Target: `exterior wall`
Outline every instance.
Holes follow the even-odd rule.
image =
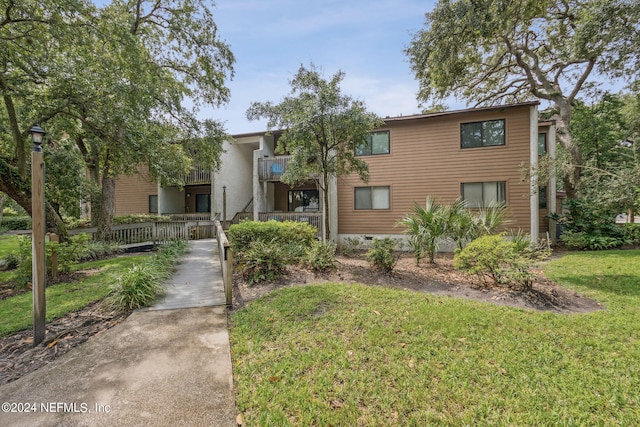
[[[149,178],[148,167],[144,166],[140,166],[137,173],[130,175],[121,175],[116,178],[115,203],[115,215],[145,214],[149,214],[149,195],[158,195],[158,185]]]
[[[224,152],[221,157],[221,164],[220,168],[214,175],[213,185],[212,206],[213,211],[220,214],[221,220],[223,213],[223,186],[226,186],[227,210],[227,220],[231,220],[235,214],[245,208],[252,198],[253,176],[253,152],[258,146],[257,140],[253,142],[244,140],[240,138],[233,142],[225,141],[223,145]]]
[[[422,204],[429,194],[444,203],[449,203],[461,196],[461,183],[506,181],[506,203],[511,221],[508,228],[520,228],[528,233],[531,228],[530,217],[530,197],[529,181],[522,182],[522,166],[530,163],[531,129],[531,111],[535,104],[492,109],[484,109],[416,118],[388,120],[386,126],[379,130],[390,130],[390,154],[359,157],[369,163],[369,183],[362,183],[355,174],[339,179],[337,194],[338,199],[339,235],[397,235],[402,233],[402,228],[395,226],[396,222],[410,212],[414,203]],[[460,128],[461,123],[505,118],[506,145],[502,146],[470,148],[461,149]],[[360,186],[390,186],[390,210],[354,210],[354,188]]]

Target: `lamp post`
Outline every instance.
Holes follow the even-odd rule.
[[[45,336],[45,320],[46,314],[45,291],[46,284],[45,243],[44,176],[44,164],[42,148],[43,139],[46,132],[36,124],[29,131],[33,144],[31,161],[32,197],[32,284],[33,306],[33,346],[35,347],[43,341]]]
[[[226,189],[227,189],[226,185],[223,185],[223,230],[227,230],[227,208],[226,193]]]

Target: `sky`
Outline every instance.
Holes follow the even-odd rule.
[[[247,121],[246,112],[252,102],[278,102],[291,92],[289,82],[301,65],[308,67],[312,63],[321,68],[326,80],[340,70],[346,74],[340,88],[342,93],[365,102],[368,110],[382,117],[414,114],[420,112],[416,96],[418,84],[410,69],[408,58],[403,51],[411,41],[413,34],[423,27],[425,13],[434,7],[436,1],[402,0],[217,0],[212,10],[220,38],[229,45],[236,58],[234,78],[227,85],[231,91],[231,101],[220,108],[207,108],[201,112],[201,116],[224,121],[227,132],[233,135],[266,130],[266,121]],[[464,108],[466,105],[449,105],[450,109]]]

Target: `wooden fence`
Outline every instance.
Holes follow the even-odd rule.
[[[166,222],[149,222],[133,224],[115,225],[112,227],[111,240],[124,245],[148,242],[156,244],[162,243],[173,240],[188,239],[198,239],[211,238],[215,237],[215,221],[168,221]],[[88,233],[94,239],[97,231],[97,227],[70,230],[69,234],[75,234]]]

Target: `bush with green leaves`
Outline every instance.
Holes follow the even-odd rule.
[[[173,272],[173,267],[180,257],[185,253],[187,245],[185,241],[178,240],[164,244],[152,258],[149,262],[135,265],[121,274],[112,287],[112,291],[107,301],[109,305],[117,310],[124,311],[150,306],[165,290],[163,282]]]
[[[626,223],[623,225],[624,239],[627,244],[634,245],[640,245],[640,223]]]
[[[282,222],[271,220],[266,222],[250,221],[244,221],[239,224],[232,225],[226,233],[228,237],[233,249],[237,256],[242,257],[253,243],[257,241],[266,242],[272,242],[277,245],[285,246],[292,243],[306,247],[310,247],[316,237],[317,228],[307,223],[286,221]]]
[[[268,242],[257,240],[250,245],[243,258],[242,270],[243,274],[250,284],[254,284],[265,281],[272,281],[280,277],[285,274],[287,265],[291,263],[291,254],[289,253],[290,245],[283,246],[272,241]]]
[[[359,248],[361,244],[360,238],[356,237],[345,237],[342,241],[337,247],[337,251],[344,256],[348,257],[353,255]]]
[[[560,239],[568,248],[580,250],[600,250],[618,247],[625,243],[625,230],[614,222],[618,212],[611,206],[598,204],[586,199],[570,199],[566,202],[564,215],[550,214],[549,216],[564,227],[564,231]]]
[[[625,240],[621,238],[592,233],[584,232],[565,231],[560,237],[560,239],[565,245],[568,248],[576,250],[603,250],[618,247],[624,244]]]
[[[335,255],[337,246],[334,242],[328,241],[324,242],[314,241],[306,253],[305,263],[315,271],[324,271],[336,268],[335,263]]]
[[[466,272],[477,275],[484,284],[501,284],[516,288],[527,289],[531,287],[534,275],[529,270],[535,261],[524,252],[518,252],[514,243],[509,241],[502,235],[485,235],[471,242],[463,250],[457,249],[454,256],[454,267]]]
[[[7,216],[2,218],[1,230],[5,231],[26,230],[30,230],[32,226],[31,218],[28,216]]]
[[[386,238],[380,239],[374,238],[372,242],[371,248],[366,254],[367,261],[375,268],[387,273],[391,273],[395,267],[398,261],[400,255],[396,251],[399,245],[399,240],[387,237]]]

